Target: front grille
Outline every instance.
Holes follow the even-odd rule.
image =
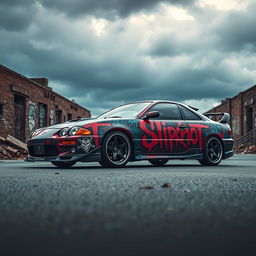
[[[38,145],[34,144],[36,145],[29,145],[28,148],[29,154],[30,156],[41,157],[46,157],[57,156],[59,154],[58,149],[56,145],[40,145],[42,148],[41,147],[39,151],[38,149]]]

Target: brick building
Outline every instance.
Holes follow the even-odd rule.
[[[52,88],[48,87],[48,80],[45,78],[28,78],[4,66],[0,65],[0,136],[5,137],[9,134],[24,142],[26,141],[32,131],[38,128],[64,122],[68,120],[83,117],[90,117],[90,111],[73,102],[53,91]]]
[[[221,104],[206,112],[226,112],[230,113],[231,118],[230,120],[230,124],[232,128],[234,138],[237,139],[245,135],[249,132],[256,128],[256,84],[248,89],[242,92],[231,98],[227,98],[221,102]]]

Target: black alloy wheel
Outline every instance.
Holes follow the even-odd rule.
[[[74,161],[67,162],[55,161],[56,162],[51,162],[52,164],[60,168],[68,168],[74,165],[76,162]]]
[[[221,142],[218,138],[214,137],[210,137],[212,138],[209,138],[204,147],[204,158],[199,160],[198,160],[202,165],[209,166],[214,166],[218,165],[221,161],[223,156],[223,148]]]
[[[104,167],[122,167],[126,165],[130,158],[131,154],[131,143],[128,137],[123,133],[118,131],[115,131],[107,135],[103,142],[102,148],[102,152],[100,164]]]
[[[168,161],[168,159],[149,159],[148,161],[154,166],[164,166]]]

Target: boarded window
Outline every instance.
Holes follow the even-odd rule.
[[[39,123],[39,127],[43,127],[47,126],[47,105],[43,104],[44,103],[39,103],[39,117],[38,119]]]

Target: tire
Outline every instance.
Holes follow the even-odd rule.
[[[206,166],[216,166],[221,162],[223,155],[223,148],[220,140],[216,137],[210,137],[207,141],[204,146],[203,159],[198,160],[201,165]]]
[[[164,166],[168,161],[168,159],[152,159],[148,160],[153,166]]]
[[[76,162],[72,161],[70,162],[51,162],[52,164],[60,168],[68,168],[74,165]]]
[[[123,133],[119,131],[114,131],[107,135],[103,142],[102,146],[101,155],[101,161],[99,162],[102,166],[107,168],[114,167],[121,167],[125,166],[128,162],[131,156],[131,152],[132,152],[130,139]]]

